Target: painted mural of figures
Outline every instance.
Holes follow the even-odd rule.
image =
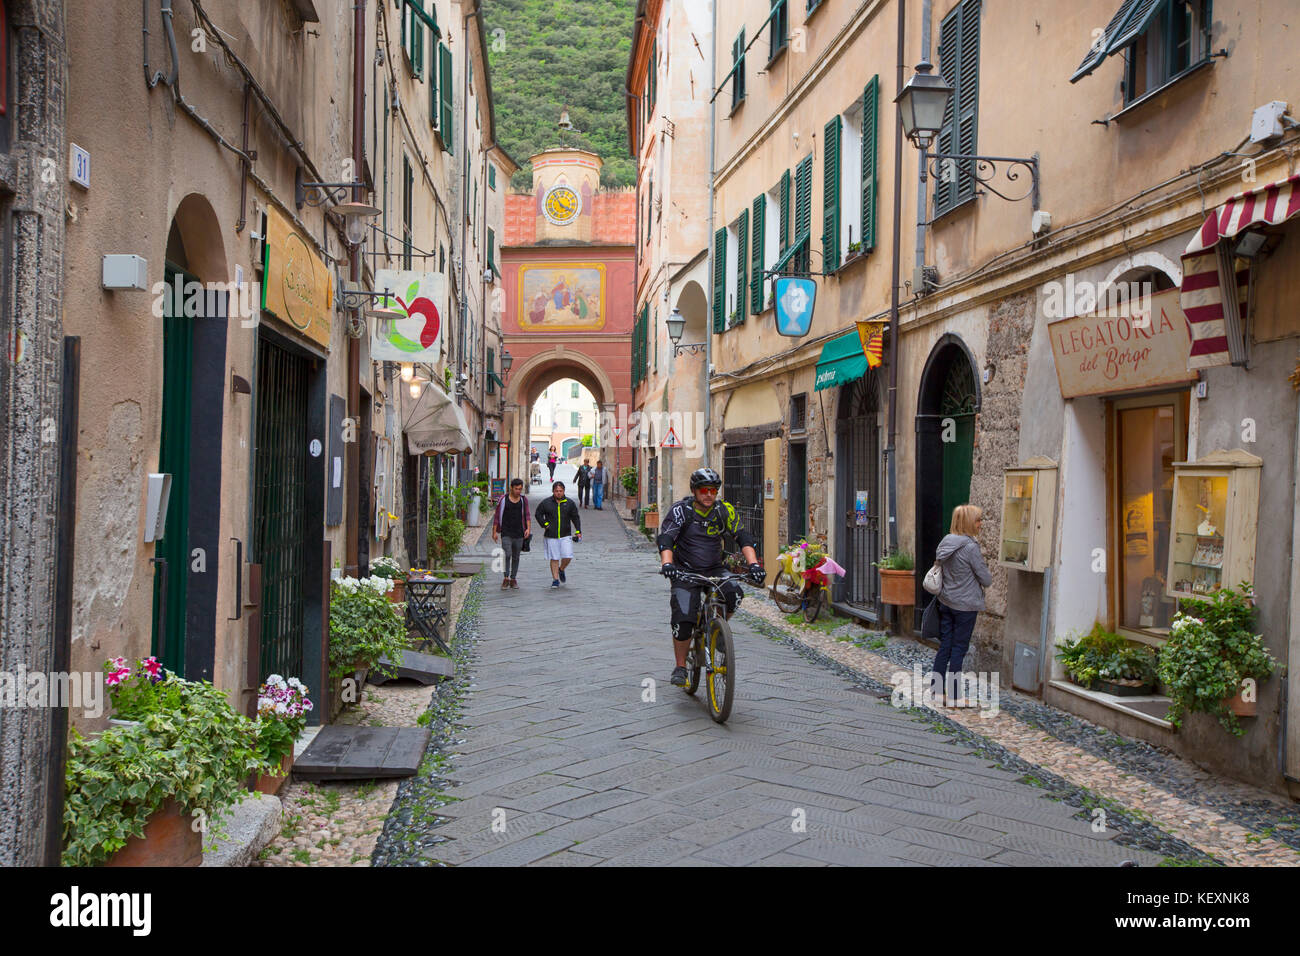
[[[530,320],[534,324],[539,324],[545,321],[548,298],[545,292],[539,291],[532,299],[528,315]]]
[[[557,311],[568,307],[571,299],[570,287],[566,277],[562,276],[552,289],[552,296],[554,305]]]

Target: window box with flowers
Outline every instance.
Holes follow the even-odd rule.
[[[71,729],[66,762],[62,862],[71,866],[198,866],[202,861],[203,833],[215,840],[222,836],[221,817],[247,795],[246,783],[251,773],[269,769],[259,752],[256,725],[233,709],[225,695],[209,682],[189,682],[164,670],[153,657],[137,661],[134,669],[119,657],[105,664],[106,679],[117,725],[88,738]]]

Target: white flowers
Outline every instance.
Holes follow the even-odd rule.
[[[394,588],[394,579],[376,576],[359,579],[345,576],[334,582],[340,589],[348,593],[354,593],[363,587],[367,587],[381,594],[387,594]]]

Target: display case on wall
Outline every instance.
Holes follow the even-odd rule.
[[[1174,598],[1199,598],[1221,587],[1234,587],[1243,582],[1253,583],[1258,513],[1260,467],[1262,459],[1241,450],[1215,452],[1195,462],[1174,463],[1173,529],[1165,593]]]
[[[998,563],[1007,567],[1036,572],[1046,570],[1051,561],[1057,479],[1057,463],[1047,458],[1031,458],[1022,467],[1005,469]]]

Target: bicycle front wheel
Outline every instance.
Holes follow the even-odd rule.
[[[728,719],[732,707],[735,684],[735,667],[733,639],[728,623],[721,617],[712,620],[706,640],[706,678],[710,715],[715,722],[722,723]]]
[[[821,611],[826,600],[824,588],[818,587],[811,587],[809,595],[803,609],[804,619],[809,623],[815,622]]]
[[[801,587],[798,581],[788,572],[783,569],[776,576],[770,589],[770,593],[773,600],[784,613],[794,613],[799,611],[802,603]]]

